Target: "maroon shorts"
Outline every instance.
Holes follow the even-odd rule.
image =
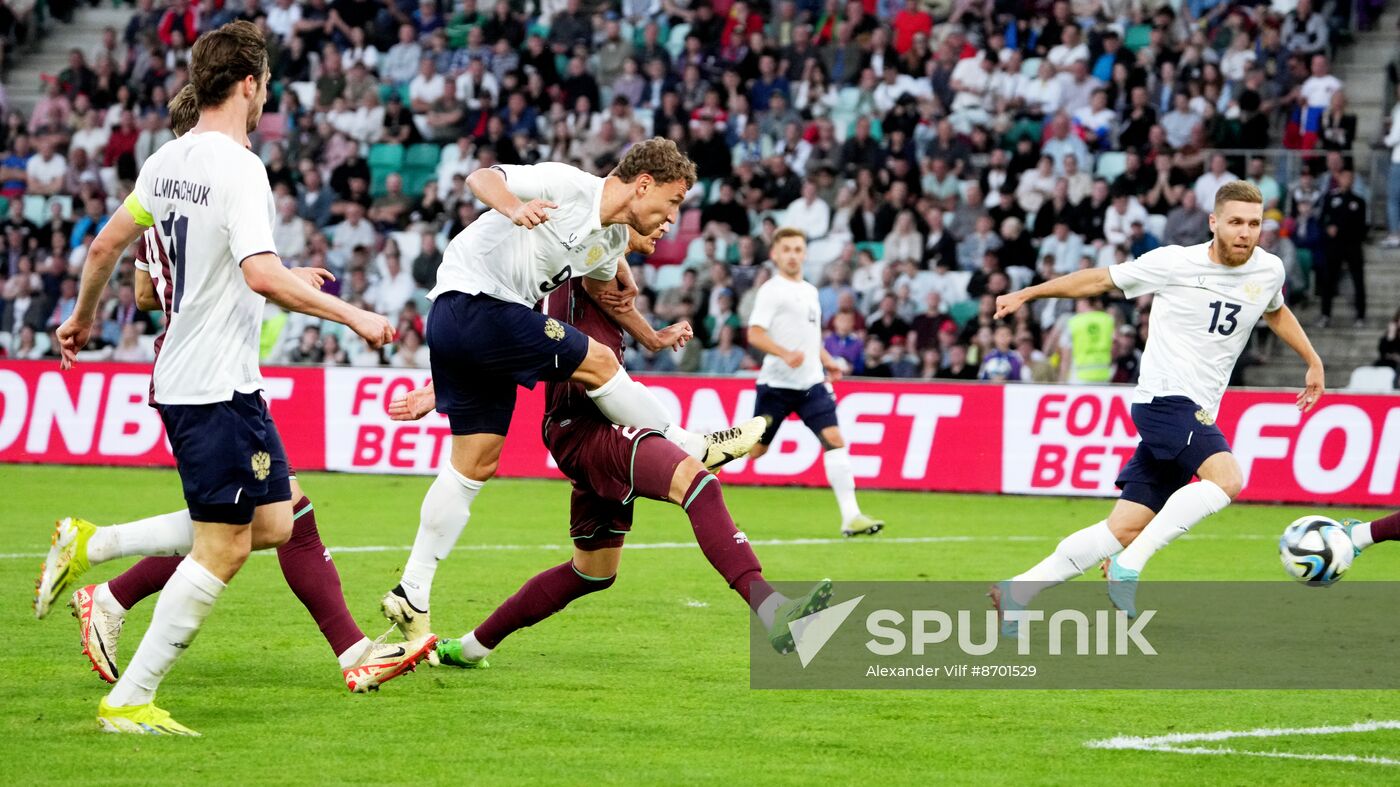
[[[574,484],[571,506],[570,536],[578,547],[589,551],[620,546],[632,523],[632,501],[639,497],[665,500],[676,468],[687,457],[686,453],[655,430],[620,427],[600,418],[584,417],[549,422],[544,429],[544,442],[560,469]]]

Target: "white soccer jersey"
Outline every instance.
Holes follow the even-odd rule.
[[[1154,293],[1147,345],[1142,357],[1134,402],[1146,402],[1157,396],[1184,395],[1214,415],[1217,411],[1234,366],[1260,316],[1283,306],[1284,268],[1280,258],[1257,247],[1247,263],[1233,268],[1209,260],[1209,242],[1191,246],[1165,246],[1108,269],[1115,285],[1131,298]]]
[[[189,133],[164,145],[146,161],[126,205],[139,224],[153,228],[141,237],[157,294],[167,316],[167,328],[158,341],[153,380],[153,399],[159,404],[205,404],[230,400],[235,392],[252,393],[264,387],[258,366],[260,328],[265,299],[247,287],[239,265],[250,256],[275,250],[272,234],[274,207],[266,171],[258,157],[221,132]]]
[[[616,277],[617,260],[626,254],[631,235],[625,223],[603,227],[599,219],[604,179],[562,163],[543,163],[534,165],[501,165],[496,167],[505,177],[508,190],[520,200],[546,199],[560,206],[547,211],[549,220],[531,230],[517,225],[508,217],[492,209],[481,216],[450,242],[444,256],[430,300],[447,291],[486,295],[532,308],[545,294],[580,276],[606,281]]]
[[[749,325],[763,328],[777,345],[804,353],[803,363],[794,369],[777,356],[769,355],[764,359],[758,379],[758,384],[785,389],[805,390],[824,381],[824,371],[821,362],[822,339],[821,326],[821,311],[817,288],[806,281],[791,281],[778,274],[759,288]]]

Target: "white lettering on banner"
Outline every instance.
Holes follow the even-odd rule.
[[[1138,441],[1130,410],[1129,389],[1012,385],[1003,387],[1004,402],[1002,462],[1002,487],[1009,493],[1054,494],[1101,496],[1114,494],[1116,477],[1135,449]]]
[[[268,402],[269,410],[272,410],[278,401],[292,398],[294,391],[294,380],[290,377],[264,376],[264,383],[263,396]]]
[[[926,476],[939,418],[944,417],[954,418],[960,415],[962,408],[962,396],[927,394],[904,394],[899,397],[896,413],[913,418],[900,477],[907,479],[921,479]]]
[[[853,447],[860,445],[879,445],[884,441],[886,429],[884,423],[860,420],[861,416],[888,416],[894,411],[895,395],[891,393],[858,392],[845,395],[839,400],[837,408],[839,424],[848,446]],[[858,478],[872,478],[880,476],[881,460],[880,456],[862,455],[850,451],[850,462],[854,476]]]
[[[388,406],[395,398],[425,384],[431,378],[427,372],[405,372],[333,368],[326,370],[325,386],[326,428],[326,464],[328,469],[355,472],[433,472],[450,453],[450,429],[446,417],[434,412],[415,422],[394,422],[388,415]]]
[[[150,374],[114,374],[110,378],[106,407],[102,419],[98,450],[100,454],[108,456],[141,456],[152,450],[162,435],[162,424],[158,412],[148,404]]]
[[[1368,490],[1372,495],[1390,495],[1395,491],[1397,476],[1400,471],[1400,407],[1390,409],[1387,413],[1379,442],[1375,454],[1375,462]],[[0,439],[0,447],[3,447],[3,439]],[[0,428],[1,435],[4,428]]]
[[[1332,494],[1348,488],[1358,480],[1365,469],[1370,455],[1373,432],[1369,416],[1360,408],[1350,405],[1332,405],[1321,409],[1312,416],[1303,427],[1293,453],[1293,473],[1298,483],[1305,491],[1321,494]],[[1345,443],[1342,458],[1333,469],[1324,468],[1321,461],[1322,447],[1329,433],[1341,430]]]
[[[1288,437],[1263,435],[1263,429],[1271,427],[1297,427],[1302,415],[1294,405],[1279,403],[1254,404],[1244,411],[1237,424],[1232,449],[1241,468],[1244,484],[1248,486],[1254,461],[1258,459],[1284,459],[1288,456],[1290,441]]]
[[[83,374],[79,387],[78,400],[74,402],[58,371],[43,373],[38,379],[25,450],[32,454],[41,454],[49,451],[50,433],[56,425],[66,450],[75,456],[90,452],[95,432],[104,381],[102,373]]]
[[[800,423],[788,419],[779,428],[767,453],[754,462],[754,473],[763,476],[785,477],[800,475],[820,461],[822,450],[820,440]],[[734,462],[736,474],[742,470],[745,459]]]
[[[0,452],[10,448],[19,436],[27,420],[29,405],[28,390],[24,380],[15,372],[8,370],[0,370]]]

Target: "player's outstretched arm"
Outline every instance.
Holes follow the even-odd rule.
[[[376,349],[392,341],[394,330],[387,318],[355,307],[337,298],[322,292],[303,278],[285,268],[276,254],[262,253],[246,258],[241,265],[244,277],[251,289],[286,309],[341,323],[349,327]]]
[[[655,352],[667,347],[679,350],[693,337],[693,330],[688,322],[683,321],[657,332],[640,312],[632,307],[629,302],[619,306],[611,295],[621,286],[618,279],[606,281],[585,278],[581,280],[586,292],[608,315],[615,322],[647,350]]]
[[[1305,379],[1305,389],[1298,395],[1297,405],[1300,410],[1306,412],[1313,408],[1325,391],[1325,380],[1323,363],[1296,317],[1286,305],[1271,312],[1265,312],[1264,318],[1271,330],[1303,359],[1308,367]]]
[[[519,226],[531,229],[549,220],[545,210],[559,207],[555,202],[542,199],[533,199],[524,203],[508,188],[505,176],[500,171],[490,168],[482,168],[474,171],[467,177],[467,184],[472,193],[488,207],[509,218]]]
[[[121,254],[145,231],[126,206],[121,205],[91,244],[85,261],[77,304],[73,312],[57,331],[61,354],[61,368],[71,368],[78,352],[84,347],[89,339],[101,297]]]
[[[750,346],[765,354],[775,356],[782,360],[791,368],[799,368],[805,360],[805,354],[798,350],[790,350],[782,346],[772,339],[765,328],[757,325],[750,325],[747,331],[747,339]]]
[[[1093,268],[1074,272],[1031,287],[997,297],[995,318],[999,319],[1017,312],[1025,303],[1036,300],[1051,298],[1083,298],[1096,296],[1112,290],[1115,286],[1107,268]]]

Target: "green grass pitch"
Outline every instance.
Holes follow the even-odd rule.
[[[1124,735],[1341,724],[1400,717],[1393,692],[1049,691],[755,691],[748,688],[747,618],[741,604],[694,547],[626,551],[617,585],[504,642],[488,671],[469,672],[423,667],[371,696],[348,695],[330,650],[269,557],[253,557],[222,598],[198,640],[165,681],[158,702],[206,737],[197,740],[103,736],[96,729],[94,713],[105,688],[79,653],[75,623],[63,607],[37,622],[30,608],[33,581],[55,517],[75,513],[105,524],[182,508],[177,477],[172,471],[0,466],[0,578],[5,589],[0,624],[11,636],[0,653],[0,771],[8,784],[63,783],[723,783],[1061,783],[1352,783],[1400,780],[1400,768],[1367,763],[1086,749],[1085,741]],[[862,507],[890,522],[886,533],[864,542],[757,545],[771,579],[994,580],[1031,565],[1068,532],[1105,516],[1107,501],[863,492]],[[480,497],[458,551],[444,563],[435,582],[434,628],[445,637],[461,635],[535,572],[567,559],[567,486],[558,482],[495,481]],[[429,479],[307,474],[301,480],[315,503],[323,539],[332,547],[388,546],[394,550],[341,552],[336,557],[350,607],[371,638],[384,631],[376,600],[397,581]],[[1210,520],[1153,560],[1153,578],[1284,580],[1271,540],[1238,537],[1276,534],[1304,509],[1239,505]],[[828,490],[731,488],[725,494],[738,523],[754,540],[828,538],[837,534],[835,503]],[[1241,742],[1234,749],[1400,757],[1400,730]],[[639,505],[633,543],[691,541],[690,530],[679,510],[646,500]],[[1381,546],[1358,563],[1353,576],[1383,580],[1400,574],[1400,550]],[[123,665],[134,651],[154,603],[149,599],[130,615],[120,653]],[[974,535],[966,542],[894,543],[891,538]],[[109,579],[132,560],[96,567],[89,581]]]

